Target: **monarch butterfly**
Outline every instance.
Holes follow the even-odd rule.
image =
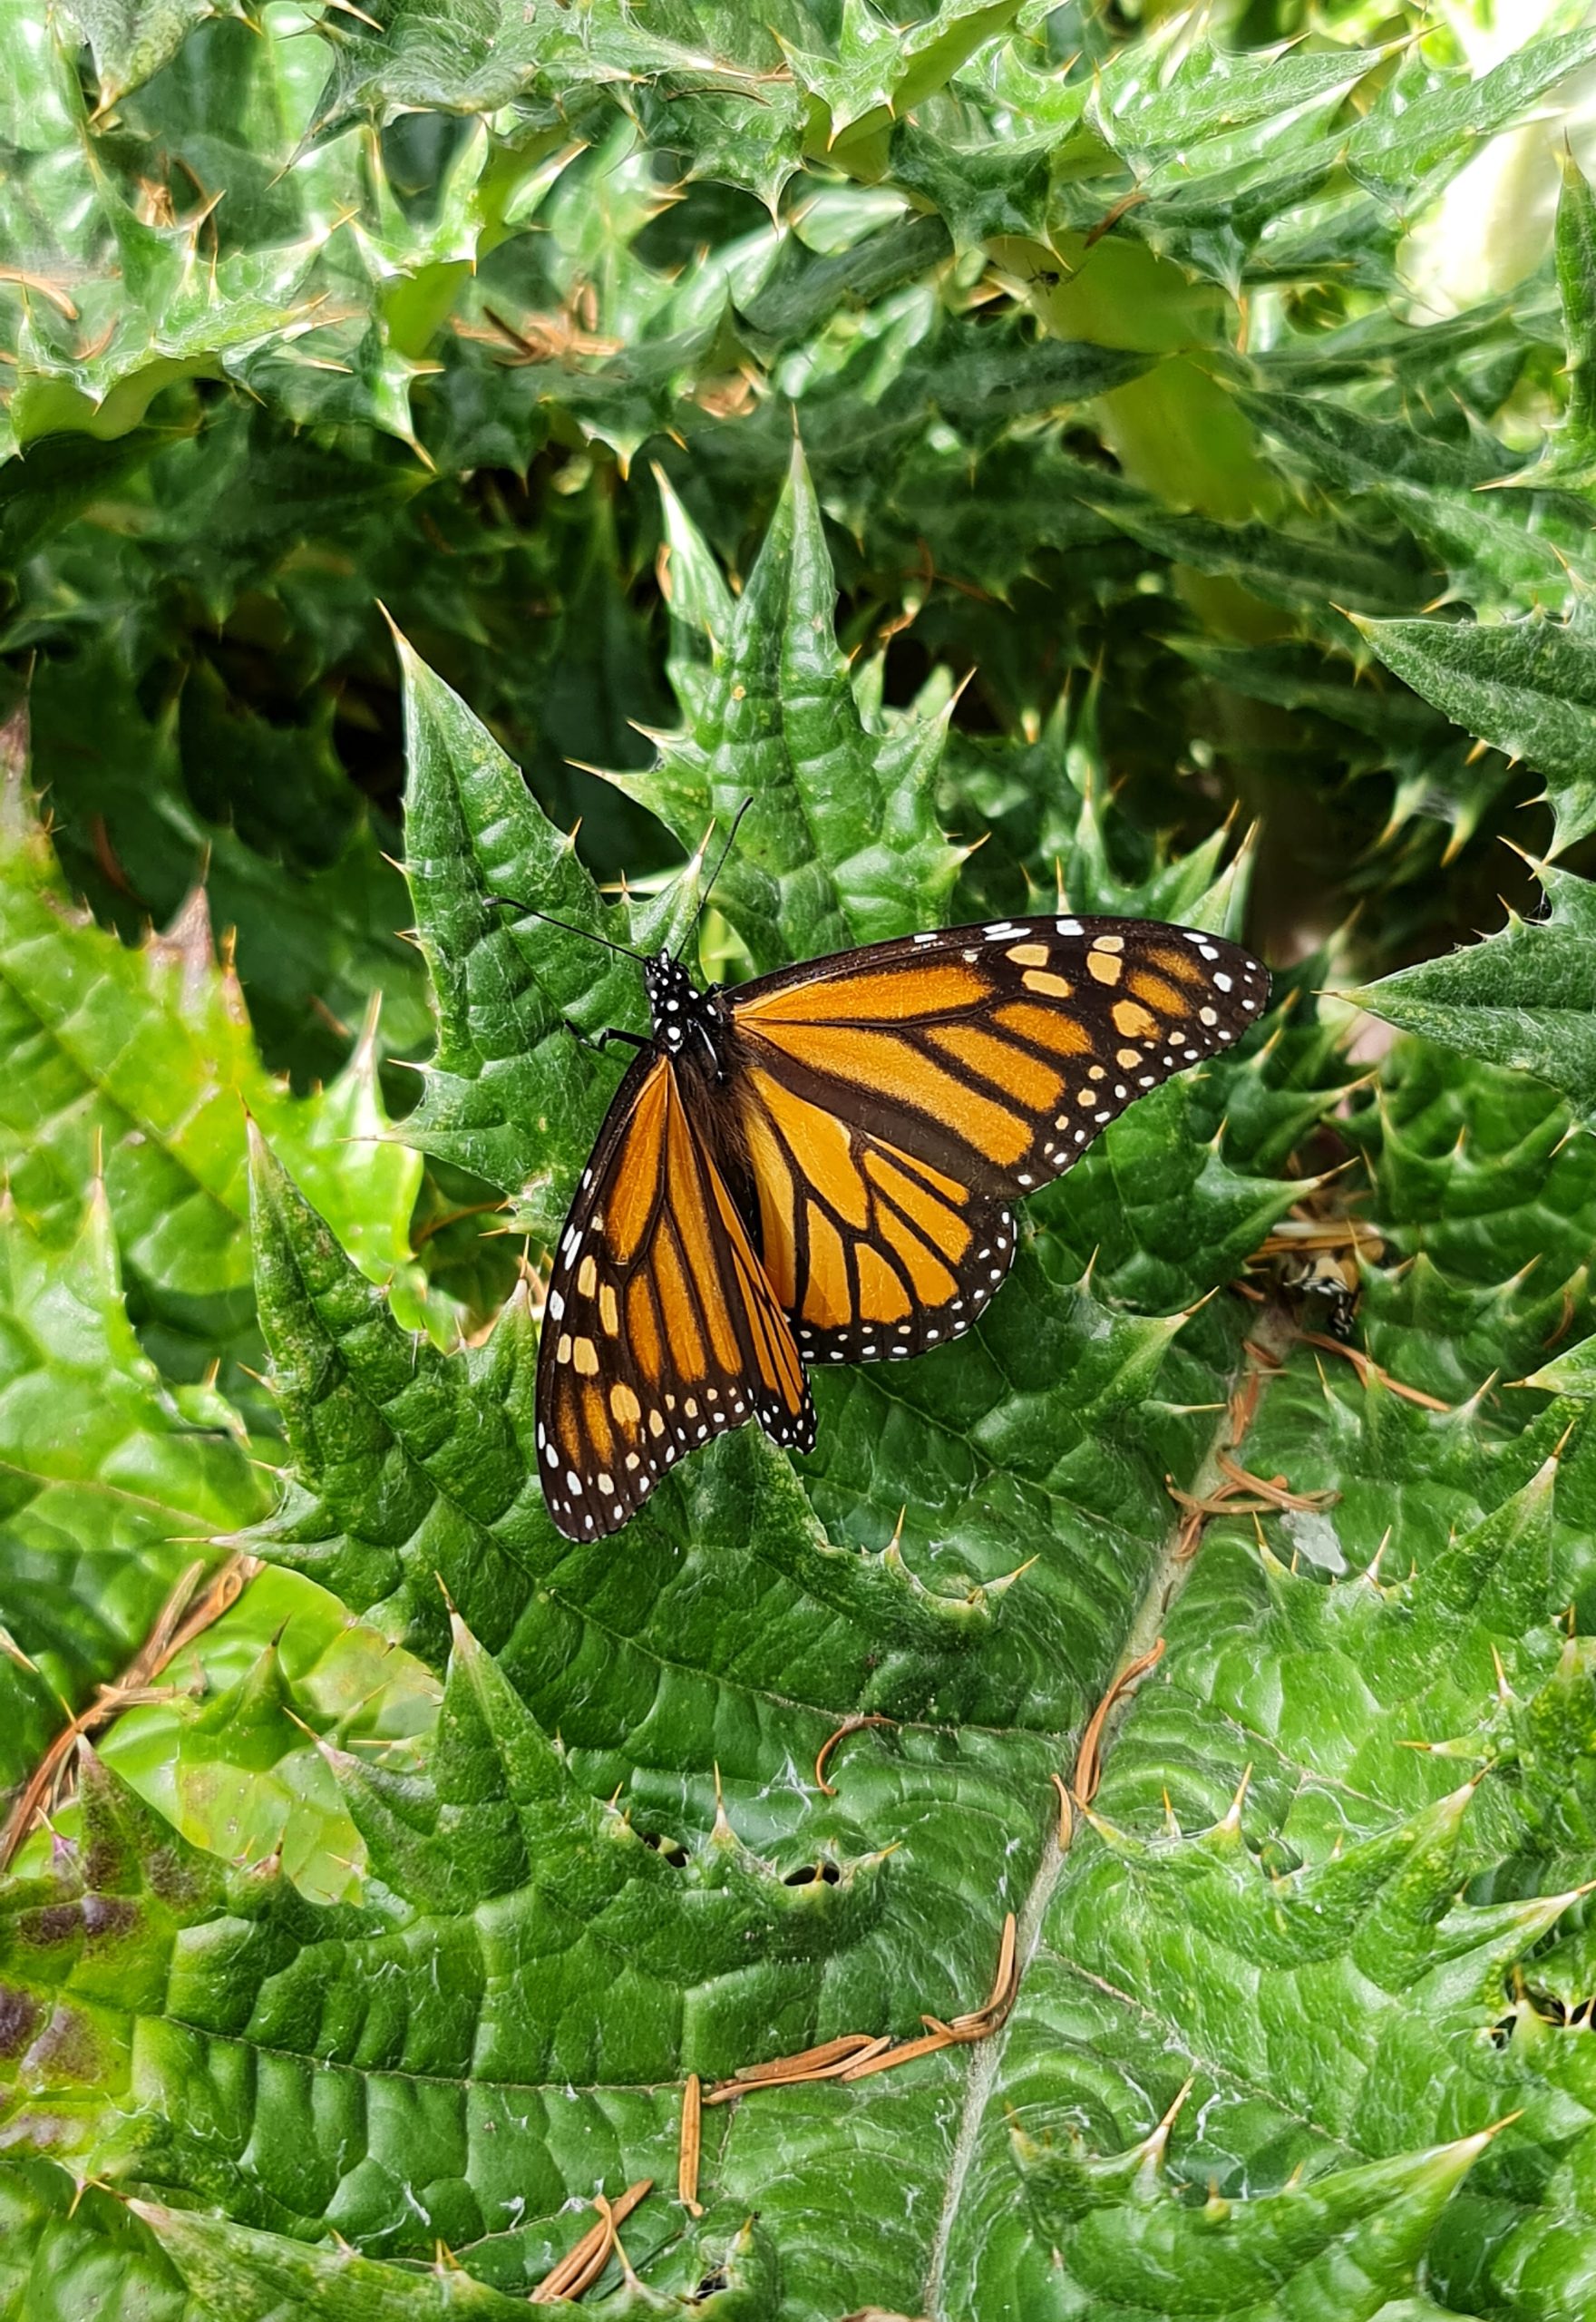
[[[911,1356],[969,1329],[1013,1262],[1013,1202],[1069,1167],[1124,1107],[1173,1074],[1236,1041],[1266,1004],[1268,972],[1242,949],[1207,933],[1144,921],[1060,913],[944,930],[864,946],[727,987],[698,990],[678,956],[641,956],[653,1034],[608,1031],[637,1050],[614,1096],[554,1254],[540,1349],[536,1434],[543,1492],[554,1523],[568,1538],[593,1540],[624,1526],[678,1458],[754,1418],[779,1444],[810,1451],[816,1429],[805,1365]]]

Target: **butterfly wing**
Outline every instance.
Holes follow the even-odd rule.
[[[557,1246],[545,1311],[537,1381],[537,1439],[545,1498],[556,1526],[571,1539],[593,1539],[618,1529],[681,1454],[755,1416],[777,1441],[805,1450],[813,1447],[813,1411],[793,1334],[721,1173],[690,1119],[677,1070],[668,1057],[647,1049],[632,1063],[618,1091]]]
[[[911,1354],[968,1328],[1007,1273],[1016,1242],[1010,1205],[1068,1168],[1124,1107],[1174,1073],[1232,1044],[1260,1015],[1268,996],[1268,973],[1241,948],[1202,932],[1140,921],[1059,915],[948,930],[865,948],[754,981],[732,994],[737,1101],[758,1210],[764,1263],[806,1360],[858,1361]]]

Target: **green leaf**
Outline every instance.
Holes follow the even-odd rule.
[[[1358,180],[1384,196],[1397,195],[1455,171],[1475,145],[1525,114],[1544,94],[1590,60],[1593,48],[1591,30],[1585,27],[1530,40],[1476,79],[1465,68],[1435,68],[1417,53],[1406,59],[1365,116],[1352,126],[1346,139],[1346,165]]]
[[[509,2322],[520,2303],[441,2265],[428,2278],[342,2250],[324,2251],[145,2201],[136,2201],[131,2209],[208,2312],[225,2311],[247,2322],[271,2322],[286,2313],[315,2310],[335,2322],[361,2322],[377,2313],[401,2322],[439,2322],[445,2315],[481,2318],[481,2322]]]
[[[521,99],[579,108],[586,97],[614,83],[642,83],[646,97],[662,102],[673,138],[691,154],[695,172],[748,186],[772,203],[800,159],[803,113],[801,95],[783,69],[782,52],[768,24],[706,0],[676,0],[645,24],[614,0],[599,0],[576,22],[552,0],[495,7],[477,20],[439,19],[414,0],[384,0],[372,31],[359,24],[337,27],[332,68],[316,112],[316,134],[344,127],[356,113],[404,107],[487,113]],[[777,18],[786,25],[811,21],[802,0],[794,0]]]
[[[1596,1396],[1596,1340],[1584,1339],[1565,1349],[1531,1373],[1524,1383],[1558,1394],[1583,1398]]]
[[[166,439],[152,430],[132,433],[108,443],[83,434],[46,437],[30,447],[25,457],[11,460],[0,468],[0,568],[12,571],[44,539],[77,516],[107,485],[136,471]]]
[[[109,1205],[100,1187],[71,1241],[55,1250],[44,1245],[9,1204],[0,1222],[0,1475],[4,1475],[0,1585],[0,1626],[10,1642],[0,1660],[0,1701],[5,1709],[0,1790],[13,1793],[68,1719],[132,1661],[183,1573],[220,1561],[217,1539],[258,1517],[268,1497],[224,1409],[204,1423],[187,1412],[161,1382],[127,1322]]]
[[[1381,2159],[1426,2209],[1470,2161],[1492,2181],[1455,2198],[1429,2244],[1426,2278],[1449,2311],[1478,2312],[1475,2268],[1508,2273],[1513,2247],[1556,2249],[1563,2295],[1584,2243],[1577,2217],[1521,2228],[1482,2145],[1423,2154],[1437,2123],[1484,2128],[1522,2102],[1555,2112],[1569,2052],[1524,2012],[1494,2095],[1472,2077],[1483,2025],[1496,2020],[1512,1966],[1575,1906],[1555,1851],[1494,1907],[1456,1904],[1460,1869],[1512,1848],[1520,1792],[1493,1790],[1492,1764],[1553,1731],[1554,1703],[1588,1705],[1590,1654],[1571,1647],[1548,1617],[1566,1587],[1590,1585],[1580,1533],[1584,1439],[1566,1467],[1536,1464],[1565,1436],[1568,1411],[1426,1414],[1338,1364],[1326,1378],[1304,1348],[1269,1386],[1248,1439],[1251,1472],[1287,1471],[1299,1493],[1337,1474],[1342,1495],[1317,1531],[1305,1513],[1283,1518],[1292,1565],[1231,1519],[1215,1518],[1173,1617],[1159,1616],[1171,1649],[1130,1712],[1093,1820],[1067,1852],[998,2079],[967,2132],[966,2216],[950,2236],[944,2311],[1043,2297],[1064,2217],[1111,2229],[1120,2203],[1133,2215],[1108,2244],[1122,2272],[1091,2280],[1111,2312],[1220,2310],[1228,2236],[1242,2266],[1271,2200],[1238,2157],[1268,2150],[1270,2190],[1299,2182],[1356,2206],[1361,2171],[1344,2181],[1318,2131]],[[1593,1179],[1585,1139],[1568,1140],[1565,1116],[1525,1083],[1412,1049],[1370,1146],[1375,1212],[1405,1266],[1367,1278],[1367,1342],[1407,1381],[1440,1381],[1470,1278],[1498,1284],[1484,1353],[1542,1336],[1562,1293],[1500,1278],[1517,1233],[1542,1249],[1542,1218],[1567,1217],[1548,1267],[1579,1265]],[[1119,2298],[1143,2234],[1167,2251],[1203,2222],[1213,2240],[1163,2277],[1157,2300]],[[1325,2310],[1370,2312],[1410,2286],[1420,2225],[1393,2276],[1342,2275]],[[1001,2190],[1016,2158],[1052,2227],[1031,2240]],[[1397,1530],[1418,1564],[1406,1580],[1382,1578],[1378,1549]],[[1442,2083],[1472,2085],[1473,2116],[1435,2106]],[[1196,2035],[1169,1995],[1202,1991]],[[1173,2158],[1194,2103],[1204,2107],[1182,2158]],[[1499,1693],[1488,1638],[1512,1668]],[[1307,2232],[1296,2249],[1311,2278],[1316,2252]],[[1344,2010],[1345,2048],[1323,2031]],[[1574,1312],[1588,1312],[1582,1274],[1574,1275]]]
[[[1141,47],[1124,60],[1123,93],[1111,73],[1107,98],[1092,110],[1092,131],[1072,136],[1080,98],[1058,99],[1046,82],[1026,108],[1043,127],[1030,140],[1039,157],[1062,141],[1056,211],[1074,231],[1125,233],[1235,291],[1246,278],[1358,272],[1374,286],[1391,279],[1390,259],[1405,217],[1435,196],[1481,142],[1522,118],[1592,54],[1588,30],[1529,39],[1477,78],[1466,65],[1433,63],[1416,48],[1402,60],[1348,124],[1341,120],[1338,100],[1369,71],[1369,54],[1353,49],[1342,58],[1278,58],[1272,93],[1267,79],[1234,128],[1227,121],[1222,81],[1197,44],[1190,68],[1198,89],[1209,73],[1208,103],[1183,106],[1178,28],[1163,36],[1172,45],[1153,71]],[[1189,136],[1163,148],[1165,117],[1185,114]],[[1137,121],[1149,115],[1150,144],[1139,143]],[[988,148],[970,171],[998,160]],[[1159,85],[1167,73],[1179,97]]]
[[[1574,1118],[1587,1127],[1596,1125],[1596,895],[1588,881],[1542,864],[1536,869],[1549,904],[1545,917],[1528,922],[1513,912],[1502,932],[1445,958],[1420,962],[1345,995],[1392,1024],[1483,1059],[1533,1073],[1566,1096]]]
[[[163,1686],[123,1712],[99,1739],[102,1761],[193,1844],[239,1866],[275,1860],[302,1893],[323,1903],[356,1898],[366,1869],[364,1847],[320,1750],[321,1736],[354,1751],[380,1751],[389,1771],[414,1770],[435,1727],[440,1689],[432,1673],[367,1624],[353,1623],[338,1600],[295,1573],[271,1569],[256,1572],[232,1606],[184,1647],[181,1686]],[[50,1834],[37,1829],[16,1859],[20,1876],[47,1868],[54,1844],[79,1837],[78,1807],[70,1797],[52,1810]]]
[[[1563,155],[1563,184],[1558,210],[1556,251],[1558,281],[1562,303],[1570,377],[1569,404],[1552,452],[1553,470],[1547,481],[1590,483],[1592,451],[1596,446],[1596,379],[1591,376],[1596,356],[1596,201],[1571,151]]]
[[[917,206],[932,208],[940,215],[959,253],[969,253],[1004,237],[1045,242],[1050,189],[1051,134],[1024,138],[995,146],[984,141],[975,145],[956,144],[910,121],[894,129],[890,148],[890,180],[915,200]]]
[[[1143,166],[1187,149],[1195,141],[1229,137],[1257,124],[1289,121],[1297,128],[1306,110],[1338,101],[1381,62],[1379,51],[1331,48],[1315,54],[1303,48],[1231,52],[1177,22],[1155,29],[1147,42],[1121,50],[1095,79],[1085,116],[1122,159]]]
[[[831,320],[840,307],[868,306],[912,283],[950,255],[948,230],[938,217],[910,213],[837,251],[817,252],[793,234],[782,239],[756,288],[738,300],[740,318],[750,330],[774,343],[794,343]]]
[[[513,915],[490,899],[505,895],[613,942],[648,951],[681,941],[690,922],[696,883],[690,875],[653,902],[607,910],[567,839],[542,816],[515,767],[462,702],[400,640],[411,772],[406,820],[410,877],[420,938],[437,985],[440,1044],[406,1133],[421,1146],[522,1195],[528,1219],[548,1239],[562,1216],[550,1185],[553,1155],[573,1166],[581,1130],[577,1108],[598,1078],[590,1055],[564,1027],[568,1014],[589,1034],[638,1017],[636,979],[618,967],[591,981],[592,942],[559,930],[517,934]]]
[[[1455,856],[1500,798],[1509,773],[1499,756],[1469,749],[1435,708],[1405,688],[1380,682],[1378,675],[1349,659],[1341,663],[1299,644],[1236,648],[1183,637],[1174,642],[1181,658],[1241,697],[1309,714],[1309,733],[1319,719],[1328,719],[1367,739],[1361,746],[1345,742],[1348,772],[1387,771],[1396,785],[1382,836],[1387,840],[1417,815],[1435,820],[1447,828],[1446,861]]]
[[[1596,1478],[1586,1384],[1596,1173],[1585,1096],[1417,1037],[1345,1061],[1313,987],[1445,973],[1436,1027],[1578,1080],[1589,970],[1578,882],[1459,966],[1444,956],[1549,834],[1502,752],[1533,743],[1569,863],[1584,829],[1582,424],[1584,197],[1569,184],[1555,284],[1526,187],[1556,149],[1591,35],[1346,16],[1310,41],[1279,6],[1212,23],[1052,6],[717,0],[312,10],[191,23],[160,70],[88,114],[89,65],[14,10],[0,30],[0,391],[26,454],[0,478],[7,705],[30,679],[51,834],[22,813],[0,852],[1,1146],[36,1284],[0,1414],[23,1493],[125,1410],[142,1456],[232,1463],[249,1504],[191,1520],[183,1486],[102,1540],[74,1469],[75,1594],[0,1579],[19,1622],[58,1620],[88,1691],[136,1644],[154,1564],[221,1530],[268,1560],[244,1596],[107,1732],[0,1898],[0,2312],[35,2322],[373,2317],[521,2304],[609,2194],[652,2177],[583,2311],[1172,2321],[1560,2322],[1586,2311],[1596,2258],[1590,2122]],[[1026,1245],[978,1334],[923,1361],[822,1376],[817,1452],[793,1461],[750,1431],[687,1463],[602,1554],[553,1533],[532,1459],[540,1267],[617,1079],[562,1028],[644,1025],[637,966],[531,914],[641,947],[686,937],[731,812],[756,797],[697,944],[715,975],[935,922],[1069,905],[1241,929],[1251,844],[1225,869],[1228,817],[1262,818],[1252,940],[1300,962],[1251,1053],[1153,1095],[1026,1212]],[[1014,1909],[1021,1985],[999,2027],[872,2078],[752,2091],[706,2110],[699,2219],[672,2199],[686,2077],[978,2005]],[[1401,241],[1483,151],[1457,194],[1498,202],[1453,252],[1519,284],[1452,315]],[[225,1373],[283,1470],[268,1517],[209,1363],[257,1365],[239,1094],[265,1133],[252,1197],[270,1385]],[[98,1142],[130,1308],[67,1297]],[[1445,668],[1375,668],[1349,611],[1516,691],[1509,716],[1443,698]],[[1099,1727],[1103,1785],[1060,1837],[1057,1790],[1113,1679],[1163,1638],[1163,1656]],[[1344,1353],[1282,1250],[1309,1242],[1361,1289]],[[91,0],[102,76],[183,15]],[[42,1735],[67,1714],[0,1639],[0,1667]],[[429,967],[440,1032],[403,1147],[387,1130],[430,1035]],[[407,854],[423,958],[395,944],[405,907],[378,849]],[[375,600],[413,640],[395,667]]]
[[[1103,492],[1094,503],[1106,519],[1143,546],[1207,575],[1241,582],[1252,596],[1294,615],[1305,625],[1346,642],[1354,612],[1404,609],[1416,603],[1433,577],[1411,551],[1393,542],[1383,555],[1347,532],[1326,526],[1315,533],[1259,522],[1223,524],[1200,515],[1167,513],[1147,496]]]
[[[1406,526],[1450,574],[1452,592],[1485,612],[1540,604],[1561,610],[1587,578],[1588,526],[1566,522],[1546,506],[1484,492],[1494,482],[1511,481],[1512,455],[1484,439],[1455,446],[1417,434],[1408,424],[1369,418],[1325,399],[1242,393],[1237,400],[1251,418],[1288,447],[1293,464],[1336,495],[1364,493]]]
[[[1038,2229],[1068,2240],[1068,2288],[1124,2311],[1278,2318],[1319,2308],[1358,2322],[1371,2322],[1391,2298],[1409,2288],[1447,2199],[1489,2141],[1484,2134],[1422,2154],[1330,2172],[1307,2184],[1236,2200],[1213,2195],[1201,2207],[1181,2201],[1159,2181],[1163,2141],[1157,2132],[1115,2162],[1036,2153],[1025,2171],[1027,2203]]]
[[[19,93],[15,163],[0,192],[0,220],[22,298],[7,368],[4,442],[7,449],[66,431],[114,441],[139,426],[158,395],[183,402],[193,379],[235,378],[305,420],[322,415],[376,425],[414,443],[409,393],[430,367],[425,349],[482,237],[503,224],[484,204],[485,139],[458,156],[433,215],[421,227],[346,144],[311,159],[300,150],[313,111],[297,10],[268,6],[257,24],[181,1],[129,9],[95,2],[92,32],[128,118],[115,113],[116,136],[85,113],[74,62],[53,44],[16,42],[5,63]],[[500,171],[493,194],[508,201],[518,172]]]
[[[1459,726],[1515,759],[1523,758],[1545,778],[1554,817],[1554,854],[1563,852],[1596,827],[1596,621],[1581,594],[1564,621],[1540,616],[1491,624],[1420,620],[1367,620],[1358,625],[1374,649],[1395,672]]]
[[[191,2307],[175,2272],[117,2195],[76,2183],[69,2171],[53,2162],[31,2159],[0,2164],[0,2294],[16,2307],[25,2299],[44,2322],[68,2322],[89,2298],[125,2302],[129,2310],[155,2322],[193,2322]]]
[[[811,137],[815,150],[848,161],[856,152],[868,151],[872,137],[898,115],[927,99],[988,39],[1006,27],[1017,13],[1020,0],[941,0],[932,12],[906,25],[888,22],[868,0],[844,0],[833,44],[824,51],[777,34],[796,79],[812,98]]]
[[[117,644],[97,639],[37,670],[29,695],[35,777],[47,795],[54,847],[71,883],[130,938],[176,915],[202,874],[213,926],[227,934],[256,1035],[267,1057],[306,1079],[338,1071],[375,987],[382,990],[384,1044],[414,1054],[431,1035],[423,967],[414,950],[395,935],[407,904],[401,876],[381,855],[382,831],[366,814],[333,753],[329,702],[314,726],[277,725],[229,697],[213,665],[202,659],[189,670],[177,710],[148,715]]]
[[[162,1363],[177,1376],[197,1377],[239,1340],[248,1347],[254,1304],[247,1219],[246,1113],[253,1115],[304,1170],[360,1262],[384,1281],[408,1258],[407,1224],[421,1178],[416,1156],[386,1141],[370,1032],[333,1092],[299,1100],[267,1076],[257,1059],[236,978],[215,956],[204,894],[196,889],[166,934],[130,950],[73,904],[25,785],[25,718],[5,729],[5,793],[0,818],[0,1019],[13,1066],[0,1106],[0,1140],[17,1205],[33,1219],[74,1228],[81,1188],[102,1173],[123,1265]]]
[[[215,374],[258,342],[307,320],[326,293],[311,286],[321,237],[231,250],[208,263],[200,249],[202,214],[184,222],[155,225],[138,215],[103,165],[84,113],[73,67],[53,45],[36,43],[20,65],[24,88],[36,94],[35,109],[24,126],[20,161],[0,195],[0,218],[13,265],[34,291],[14,340],[4,424],[8,449],[66,430],[113,440],[139,427],[155,396],[179,381]]]
[[[627,794],[653,807],[685,844],[701,837],[711,814],[728,823],[750,802],[720,886],[724,908],[760,966],[936,924],[960,861],[936,826],[931,796],[946,719],[872,734],[862,722],[833,631],[834,582],[820,512],[801,452],[795,445],[787,483],[745,589],[735,603],[700,589],[677,619],[709,623],[710,672],[682,702],[692,721],[681,737],[659,737],[659,760],[647,775],[610,776]],[[679,505],[669,511],[674,553],[696,570],[706,554]]]
[[[153,76],[174,57],[193,28],[219,11],[209,0],[73,0],[71,15],[92,50],[101,107],[108,108]]]
[[[1036,125],[1038,144],[1057,141],[1051,220],[1093,236],[1124,219],[1124,230],[1233,286],[1243,271],[1266,278],[1270,263],[1259,243],[1314,193],[1335,165],[1333,118],[1348,92],[1379,63],[1378,53],[1357,49],[1237,54],[1220,49],[1190,24],[1173,19],[1141,42],[1103,60],[1088,90],[1080,79],[1017,72],[998,77],[997,91]]]
[[[291,1441],[297,1445],[300,1479],[314,1496],[324,1481],[322,1404],[333,1398],[324,1503],[291,1494],[269,1537],[306,1552],[276,1551],[363,1611],[384,1606],[384,1623],[408,1641],[442,1636],[446,1589],[479,1633],[501,1644],[527,1595],[527,1577],[472,1509],[457,1510],[444,1494],[434,1524],[423,1521],[439,1496],[423,1464],[388,1507],[383,1478],[390,1464],[406,1470],[404,1410],[385,1416],[386,1381],[414,1381],[416,1409],[468,1413],[462,1432],[480,1434],[472,1498],[501,1520],[514,1508],[528,1478],[506,1399],[527,1394],[524,1300],[513,1299],[498,1323],[485,1357],[463,1369],[400,1328],[379,1293],[350,1266],[326,1225],[312,1213],[258,1139],[255,1186],[257,1249],[263,1318],[273,1353],[275,1391]],[[447,1415],[442,1428],[423,1429],[445,1442],[456,1429]],[[357,1361],[352,1372],[342,1344],[353,1335]]]

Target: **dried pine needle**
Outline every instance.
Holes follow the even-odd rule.
[[[896,1721],[879,1713],[852,1715],[843,1721],[823,1742],[815,1759],[814,1774],[816,1786],[822,1795],[832,1797],[837,1794],[836,1787],[827,1780],[826,1769],[831,1755],[841,1742],[852,1734],[870,1728],[893,1724]]]
[[[697,2198],[702,2143],[702,2089],[699,2075],[694,2072],[687,2076],[683,2101],[679,2144],[677,2190],[679,2200],[694,2217],[703,2216],[703,2209]]]
[[[1100,1744],[1105,1720],[1119,1699],[1163,1657],[1166,1643],[1161,1636],[1148,1652],[1128,1665],[1115,1677],[1094,1712],[1082,1739],[1072,1785],[1075,1800],[1084,1806],[1091,1803],[1101,1778]]]
[[[529,2303],[550,2304],[579,2297],[598,2278],[616,2243],[616,2229],[652,2189],[652,2178],[636,2181],[613,2204],[601,2197],[595,2205],[600,2207],[600,2220],[591,2228],[530,2294]]]
[[[1017,1995],[1020,1977],[1016,1917],[1011,1911],[1004,1919],[997,1968],[988,1997],[981,2005],[946,2023],[931,2016],[921,2017],[929,2029],[923,2034],[895,2045],[890,2035],[847,2034],[784,2058],[742,2068],[731,2078],[715,2084],[701,2101],[710,2106],[763,2089],[831,2080],[852,2083],[957,2044],[971,2044],[991,2035],[1006,2019]]]

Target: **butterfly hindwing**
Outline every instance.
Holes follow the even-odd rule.
[[[1231,1045],[1254,1022],[1267,997],[1268,976],[1241,948],[1202,932],[1143,921],[1056,915],[961,928],[880,944],[757,980],[731,995],[736,1087],[757,1203],[764,1259],[806,1359],[860,1361],[911,1354],[967,1329],[998,1286],[1013,1256],[1011,1204],[1069,1167],[1124,1107],[1178,1070]]]
[[[651,1049],[634,1061],[618,1092],[554,1255],[540,1351],[537,1400],[539,1456],[546,1500],[557,1526],[571,1538],[594,1538],[620,1527],[679,1456],[754,1416],[777,1440],[808,1450],[813,1442],[813,1410],[793,1339],[721,1173],[690,1117],[676,1065]]]
[[[915,1353],[967,1330],[998,1286],[1011,1263],[1016,1237],[1009,1209],[915,1154],[909,1146],[850,1123],[762,1062],[752,1062],[741,1082],[743,1121],[759,1210],[762,1255],[777,1297],[790,1314],[800,1351],[807,1361],[860,1361]]]

